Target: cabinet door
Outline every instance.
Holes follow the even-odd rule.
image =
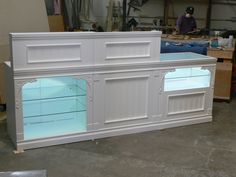
[[[104,74],[96,75],[94,85],[94,119],[97,129],[100,129],[114,127],[119,127],[150,122],[152,121],[152,115],[155,114],[154,108],[156,103],[152,99],[158,95],[154,95],[156,86],[155,86],[154,82],[153,72],[124,72],[126,73]]]
[[[206,115],[211,115],[211,108],[208,106],[211,104],[211,100],[209,98],[209,91],[206,89],[196,89],[194,90],[177,91],[167,92],[163,93],[162,98],[162,109],[164,114],[163,119],[163,121],[168,120],[175,119],[181,119],[192,118],[201,116]]]
[[[22,88],[22,110],[23,128],[24,140],[28,140],[33,139],[50,137],[78,133],[87,132],[90,128],[91,122],[91,117],[90,113],[91,105],[90,101],[91,95],[91,88],[88,77],[78,77],[66,76],[64,77],[58,77],[40,78],[36,79],[32,82],[26,83]]]

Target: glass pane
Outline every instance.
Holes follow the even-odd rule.
[[[200,59],[206,59],[210,57],[203,55],[195,53],[189,52],[181,52],[179,53],[166,53],[160,54],[160,60],[163,61],[168,61],[181,60],[185,60]]]
[[[86,131],[87,125],[87,109],[86,80],[81,80],[75,79],[71,77],[55,77],[51,78],[41,78],[34,82],[25,84],[22,90],[23,108],[24,130],[24,140],[39,138],[55,136],[74,133]]]
[[[164,91],[169,91],[182,90],[200,88],[205,88],[210,86],[210,75],[211,77],[209,70],[201,69],[201,67],[197,67],[193,68],[179,68],[174,71],[175,72],[170,72],[166,74],[164,84]]]

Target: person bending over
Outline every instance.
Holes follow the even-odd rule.
[[[194,33],[194,30],[195,32],[197,27],[195,18],[193,17],[194,9],[191,5],[190,7],[187,7],[185,13],[177,19],[176,26],[176,33],[179,34],[189,34]]]

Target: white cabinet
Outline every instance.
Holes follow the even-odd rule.
[[[12,51],[11,63],[5,62],[7,93],[7,122],[9,134],[17,149],[21,150],[92,139],[153,130],[205,122],[212,120],[212,108],[215,68],[216,58],[190,53],[168,54],[160,54],[160,32],[115,32],[113,33],[16,33],[11,35]]]

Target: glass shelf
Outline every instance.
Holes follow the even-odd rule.
[[[57,114],[68,112],[75,112],[86,111],[86,105],[85,105],[87,97],[85,96],[74,96],[72,97],[65,97],[59,98],[59,97],[52,99],[39,100],[29,101],[24,101],[23,104],[24,110],[23,108],[23,113],[24,117],[29,117],[42,115]]]
[[[206,88],[210,86],[210,81],[211,75],[209,71],[209,70],[202,69],[201,67],[195,67],[193,68],[179,68],[174,71],[175,72],[170,72],[166,74],[164,84],[164,91],[169,91],[184,90],[189,89]]]
[[[53,77],[51,78],[39,78],[34,82],[25,84],[22,89],[22,98],[24,126],[24,139],[31,139],[48,137],[74,133],[78,132],[82,132],[86,131],[87,127],[87,87],[86,80],[76,79],[72,77]]]
[[[47,99],[62,97],[79,96],[86,96],[85,90],[84,90],[79,87],[75,85],[67,85],[66,87],[64,86],[51,87],[37,88],[26,88],[23,97],[23,101],[39,100],[42,99],[42,100]]]
[[[60,77],[62,78],[57,78],[51,79],[53,78],[47,78],[39,79],[35,82],[31,83],[27,83],[24,87],[24,91],[22,96],[24,101],[34,100],[55,98],[58,97],[77,96],[85,96],[86,94],[86,81],[85,83],[80,80],[76,80],[70,77],[67,81],[65,77]]]
[[[39,116],[31,118],[25,118],[24,121],[24,139],[27,139],[26,140],[39,138],[50,137],[69,134],[81,132],[86,132],[87,128],[86,125],[87,123],[86,118],[87,116],[85,111],[82,112],[75,112],[60,114],[41,116]]]

